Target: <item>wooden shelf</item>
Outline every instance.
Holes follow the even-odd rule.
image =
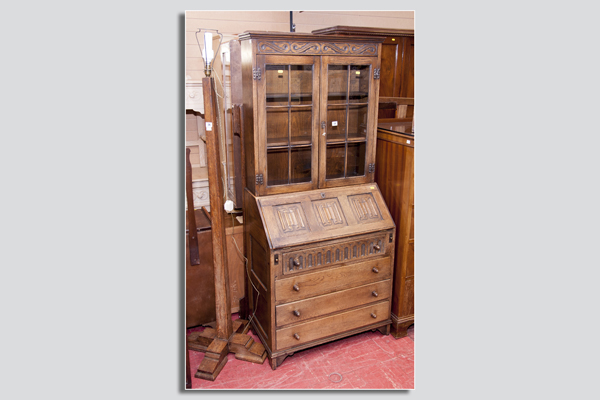
[[[344,143],[348,142],[349,143],[366,142],[366,137],[364,136],[349,137],[346,139],[345,135],[333,135],[329,134],[327,138],[327,144],[331,144]]]
[[[267,105],[266,108],[267,110],[274,109],[272,110],[281,109],[300,109],[311,110],[313,106],[312,104],[296,104],[288,105],[290,104],[286,105]]]
[[[284,148],[291,147],[293,148],[298,147],[304,147],[311,146],[313,140],[309,139],[300,140],[293,137],[290,145],[287,140],[267,140],[267,149]]]

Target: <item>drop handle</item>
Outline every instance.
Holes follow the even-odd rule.
[[[294,337],[296,340],[300,340],[300,336],[296,333],[295,332]]]
[[[300,264],[299,260],[297,259],[293,259],[293,265],[295,266],[299,266]]]
[[[378,251],[382,248],[377,244],[376,244],[372,247],[377,251]]]
[[[300,316],[300,312],[298,310],[294,310],[293,313],[296,317],[299,317]]]
[[[300,289],[298,285],[296,283],[293,287],[293,290],[297,291],[298,293]]]
[[[379,271],[377,267],[373,267],[372,270],[374,273],[378,273]]]
[[[371,317],[373,318],[377,318],[377,315],[375,313],[371,313]]]
[[[378,297],[378,293],[375,291],[373,291],[372,294],[374,297]]]

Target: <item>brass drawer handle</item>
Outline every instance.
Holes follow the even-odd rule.
[[[298,310],[294,310],[293,313],[296,317],[299,317],[300,316],[300,312]]]
[[[374,297],[378,297],[378,293],[375,291],[373,291],[372,294]]]
[[[371,313],[371,317],[373,318],[377,318],[376,314],[375,313]]]
[[[299,266],[300,264],[299,260],[297,259],[293,259],[293,265],[295,266]]]
[[[372,247],[377,251],[378,251],[382,248],[377,244],[376,244]]]
[[[295,332],[294,337],[295,339],[300,340],[300,336],[296,333]]]
[[[372,270],[374,273],[378,273],[379,271],[377,267],[373,267]]]
[[[300,289],[298,285],[296,283],[293,287],[294,290],[298,292],[299,292]]]

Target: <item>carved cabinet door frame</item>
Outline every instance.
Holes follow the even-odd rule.
[[[318,157],[319,89],[320,65],[318,56],[256,55],[256,66],[260,68],[262,77],[257,83],[257,109],[259,122],[256,148],[258,154],[257,171],[263,175],[262,183],[256,187],[257,193],[262,196],[289,192],[293,192],[316,189],[318,185]],[[266,67],[270,64],[312,65],[312,118],[311,125],[312,129],[311,138],[311,182],[281,184],[269,186],[269,172],[267,162],[267,104],[266,100],[267,88]],[[290,158],[289,169],[293,168]]]
[[[320,131],[319,138],[319,188],[326,188],[374,182],[375,145],[377,125],[378,102],[373,99],[378,99],[379,87],[379,77],[380,62],[378,57],[350,56],[321,56],[320,104],[320,114],[321,128],[330,124],[327,113],[328,103],[328,65],[356,65],[364,66],[369,65],[369,81],[366,142],[364,176],[348,177],[333,179],[326,179],[327,157],[327,136],[322,128]]]

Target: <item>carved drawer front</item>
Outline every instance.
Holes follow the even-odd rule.
[[[292,347],[354,329],[385,321],[390,318],[389,308],[391,304],[386,299],[386,301],[365,306],[354,310],[348,311],[281,329],[276,331],[276,344],[277,350]]]
[[[345,310],[351,308],[383,300],[389,299],[391,292],[391,280],[387,280],[373,283],[329,294],[319,296],[308,299],[281,305],[276,307],[276,318],[277,326],[282,326],[290,324],[297,323],[313,318]]]
[[[369,258],[386,254],[389,243],[387,232],[380,235],[362,238],[340,243],[283,253],[282,255],[284,275],[305,271],[311,269],[317,269],[351,261],[361,261]]]
[[[325,270],[294,276],[287,278],[277,279],[275,283],[275,299],[277,304],[281,304],[338,291],[391,278],[391,269],[390,256],[359,263],[343,266],[335,267]]]

